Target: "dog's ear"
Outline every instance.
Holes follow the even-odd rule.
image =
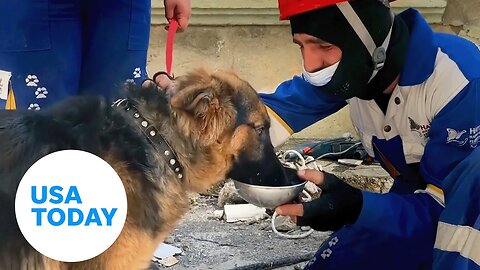
[[[203,77],[199,80],[195,80],[185,83],[181,83],[179,91],[171,99],[171,107],[177,114],[178,119],[185,132],[190,134],[194,139],[198,139],[203,144],[210,144],[215,142],[223,133],[227,128],[233,128],[236,116],[236,111],[231,100],[232,91],[228,86],[210,77],[207,78]]]
[[[218,98],[215,94],[215,90],[213,85],[196,84],[188,86],[180,91],[175,95],[171,99],[171,103],[172,109],[177,110],[181,110],[191,114],[195,117],[201,117],[210,111],[214,111],[218,109],[219,103]]]

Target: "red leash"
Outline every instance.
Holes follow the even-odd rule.
[[[175,34],[177,30],[179,25],[177,21],[174,19],[170,19],[169,23],[166,46],[166,70],[167,74],[171,77],[173,77],[171,70],[173,58],[173,47]]]

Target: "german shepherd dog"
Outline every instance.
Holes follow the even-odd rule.
[[[179,220],[189,209],[188,191],[204,191],[219,181],[229,178],[241,180],[262,177],[281,177],[283,168],[276,156],[269,137],[269,116],[264,105],[254,89],[246,82],[231,72],[224,71],[208,72],[204,70],[196,70],[174,80],[174,90],[166,91],[153,85],[141,87],[130,85],[125,88],[125,99],[112,105],[98,97],[74,97],[46,110],[38,111],[0,111],[0,269],[70,269],[101,270],[105,269],[134,270],[148,268],[155,248],[163,241]],[[23,175],[32,164],[49,153],[67,149],[76,149],[93,153],[108,162],[120,176],[125,188],[128,202],[127,215],[123,230],[113,245],[100,255],[87,261],[72,263],[55,261],[39,253],[29,245],[20,231],[15,218],[14,201],[17,188]]]

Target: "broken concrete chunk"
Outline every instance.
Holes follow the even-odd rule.
[[[247,221],[264,219],[268,216],[266,213],[266,209],[250,204],[228,204],[224,206],[224,217],[227,223],[228,222]]]
[[[158,263],[166,267],[169,267],[174,265],[178,263],[179,262],[177,258],[172,256],[166,258],[165,259],[157,260],[157,264]]]
[[[377,165],[362,165],[343,171],[339,176],[348,183],[358,188],[369,191],[383,193],[388,191],[393,184],[393,180],[389,174],[381,167]]]
[[[358,166],[362,164],[363,162],[362,160],[352,159],[338,159],[338,163],[351,166]]]
[[[222,189],[220,190],[218,198],[218,203],[216,204],[220,207],[222,207],[226,204],[238,204],[245,203],[245,199],[241,198],[236,189],[234,185],[233,181],[229,180],[230,181],[226,182]]]
[[[293,223],[289,217],[285,216],[278,216],[274,221],[275,229],[276,227],[277,231],[283,232],[287,232],[292,230],[296,228],[297,227],[295,223]]]
[[[216,219],[221,219],[223,217],[224,213],[224,211],[222,210],[215,210],[213,214]]]
[[[174,246],[163,243],[161,243],[154,252],[153,256],[156,258],[161,259],[162,259],[175,255],[181,254],[182,252],[182,250]]]

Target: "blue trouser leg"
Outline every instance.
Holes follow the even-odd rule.
[[[127,80],[132,80],[139,84],[146,78],[146,60],[149,40],[150,22],[150,0],[109,0],[99,1],[89,0],[87,11],[88,21],[86,25],[86,31],[84,49],[84,61],[82,66],[81,89],[81,95],[93,95],[100,94],[110,101],[117,99],[121,94],[120,90]],[[116,7],[115,12],[112,12],[112,7]]]
[[[12,72],[11,84],[18,108],[40,109],[45,108],[70,96],[79,95],[101,95],[111,101],[119,97],[119,90],[127,79],[140,83],[146,76],[146,58],[149,40],[150,18],[150,0],[106,0],[102,1],[86,0],[26,0],[20,1],[6,0],[0,2],[0,65],[0,70]],[[5,100],[0,100],[0,109],[5,109]]]
[[[376,269],[380,270],[387,269],[407,269],[411,270],[424,269],[430,269],[432,264],[432,252],[435,240],[437,223],[443,207],[428,194],[424,193],[399,195],[395,193],[382,194],[363,192],[364,208],[355,224],[345,226],[330,236],[328,240],[323,243],[314,258],[306,269],[345,270],[349,269],[368,270]]]
[[[440,217],[440,222],[438,228],[434,252],[434,269],[480,269],[480,148],[477,148],[451,172],[443,182],[442,186],[445,194],[446,206]]]
[[[360,270],[405,270],[430,269],[431,258],[424,258],[420,257],[415,254],[421,249],[431,252],[431,245],[426,247],[417,246],[413,240],[400,239],[390,235],[382,234],[372,230],[368,230],[352,226],[346,226],[333,234],[323,243],[313,258],[305,268],[307,270],[321,269],[324,270],[349,270],[353,269]]]
[[[66,1],[61,5],[57,5],[53,0],[24,0],[20,1],[6,0],[0,2],[0,70],[5,70],[12,73],[11,84],[16,100],[17,108],[28,108],[35,109],[47,107],[66,97],[78,94],[78,88],[81,59],[81,25],[78,1]],[[5,109],[5,104],[3,100],[0,109]]]

